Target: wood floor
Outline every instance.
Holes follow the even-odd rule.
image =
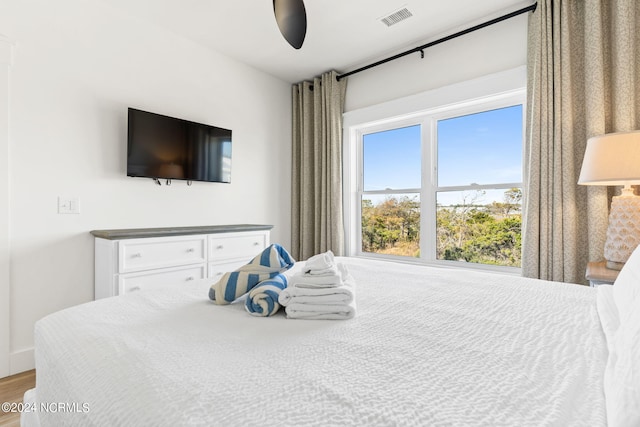
[[[9,402],[21,403],[24,393],[28,390],[35,387],[35,370],[25,372],[1,379],[0,380],[0,403]],[[0,427],[20,427],[20,414],[18,413],[4,412],[0,410]]]

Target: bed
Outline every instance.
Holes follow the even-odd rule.
[[[446,426],[607,426],[607,415],[603,379],[609,352],[598,313],[596,288],[502,275],[353,258],[339,258],[348,268],[357,285],[357,316],[347,321],[288,320],[281,312],[271,318],[250,317],[241,301],[223,307],[212,304],[206,296],[211,283],[205,280],[179,287],[168,287],[99,300],[51,314],[35,324],[37,386],[24,396],[28,405],[63,403],[62,410],[23,412],[23,426]]]

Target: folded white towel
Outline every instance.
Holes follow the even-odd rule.
[[[305,274],[297,274],[290,277],[288,287],[296,288],[321,288],[334,287],[342,285],[342,276],[339,274],[320,276],[313,276]]]
[[[325,320],[345,320],[353,318],[356,312],[355,300],[348,304],[315,304],[297,303],[288,305],[285,309],[287,318],[294,319]]]
[[[279,304],[283,306],[297,303],[320,304],[350,304],[354,299],[355,294],[352,277],[348,276],[342,286],[318,288],[311,288],[289,287],[280,292],[278,299]]]
[[[288,281],[295,275],[301,274],[300,275],[304,274],[304,262],[295,262],[293,266],[288,270],[284,272],[280,273],[286,277]]]
[[[333,273],[321,275],[311,275],[304,272],[307,271],[306,266],[299,272],[289,277],[288,276],[289,281],[288,288],[298,288],[313,289],[333,287],[341,286],[348,274],[347,268],[343,264],[339,263],[334,266]]]
[[[323,270],[335,266],[334,255],[329,249],[329,251],[319,254],[313,256],[308,259],[305,263],[305,271]]]
[[[306,275],[315,276],[329,276],[333,275],[338,274],[338,269],[336,265],[327,268],[321,269],[306,269],[305,273]]]

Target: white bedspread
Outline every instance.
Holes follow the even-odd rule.
[[[598,320],[595,289],[581,286],[537,281],[514,277],[357,259],[339,259],[347,264],[358,286],[356,318],[346,321],[287,320],[281,313],[269,319],[249,316],[241,303],[218,307],[206,298],[210,282],[203,281],[167,291],[140,292],[93,302],[50,315],[36,324],[37,402],[88,403],[89,412],[40,413],[41,426],[462,426],[606,426],[602,380],[607,354],[605,339]]]

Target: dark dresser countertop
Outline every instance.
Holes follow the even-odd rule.
[[[149,228],[127,229],[97,230],[93,230],[90,232],[94,237],[112,240],[154,237],[160,237],[184,235],[207,234],[264,230],[269,230],[273,228],[273,225],[241,224],[233,224],[229,225],[218,225],[200,226],[178,227]]]

